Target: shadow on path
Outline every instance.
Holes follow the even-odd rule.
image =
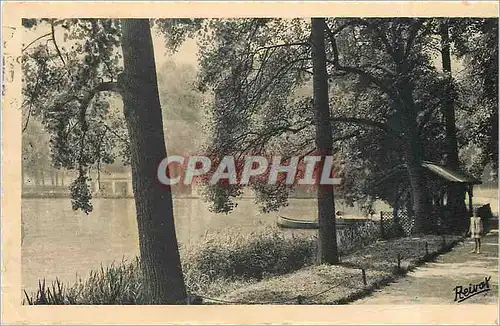
[[[406,276],[387,286],[375,291],[372,295],[354,302],[352,304],[430,304],[455,304],[455,287],[460,285],[468,288],[470,283],[475,284],[485,281],[485,277],[491,277],[490,282],[491,291],[474,296],[459,304],[498,304],[498,229],[482,238],[481,254],[469,253],[474,247],[474,242],[468,239],[459,244],[448,253],[438,257],[436,261],[425,264],[411,272]]]

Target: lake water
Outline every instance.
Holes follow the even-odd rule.
[[[101,263],[105,266],[122,259],[130,259],[137,255],[139,251],[134,199],[93,199],[94,211],[88,215],[72,210],[69,197],[61,199],[22,199],[22,221],[24,238],[22,244],[22,287],[31,290],[36,289],[39,279],[53,280],[56,276],[63,281],[71,283],[77,280],[77,276],[86,277],[90,270],[98,268]],[[174,199],[174,212],[177,234],[180,243],[187,246],[199,240],[204,233],[223,229],[227,227],[238,227],[244,232],[253,232],[256,228],[274,224],[276,220],[276,214],[261,214],[251,198],[239,199],[237,208],[230,215],[209,213],[208,204],[199,199]],[[289,205],[280,212],[287,217],[315,220],[317,213],[316,199],[291,199]],[[355,215],[357,210],[345,207],[339,203],[336,208]]]

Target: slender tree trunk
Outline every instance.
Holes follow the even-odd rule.
[[[442,62],[443,70],[445,74],[446,82],[445,98],[443,108],[443,113],[445,121],[446,139],[446,166],[454,170],[459,170],[459,162],[457,142],[456,122],[455,115],[452,74],[451,69],[451,57],[450,50],[449,29],[447,20],[443,20],[440,26]],[[452,184],[448,186],[448,209],[450,213],[454,218],[454,224],[465,225],[467,221],[465,213],[466,212],[465,201],[465,190],[463,185],[457,184]]]
[[[332,146],[333,148],[328,93],[328,78],[326,68],[326,61],[324,35],[326,26],[324,18],[312,18],[312,50],[313,72],[313,87],[314,107],[316,122],[316,146],[318,151],[322,158],[320,165],[322,167],[325,161],[325,156],[332,155]],[[318,263],[325,263],[334,264],[339,262],[337,247],[335,216],[335,210],[333,185],[323,185],[318,182],[318,218],[319,224]],[[321,178],[321,174],[318,174],[317,178]]]
[[[167,155],[166,151],[162,121],[162,114],[158,91],[155,61],[149,19],[122,19],[121,23],[122,27],[122,47],[124,62],[124,71],[119,79],[124,105],[124,112],[130,139],[132,177],[138,226],[142,270],[144,277],[148,304],[178,304],[186,302],[186,293],[174,223],[172,196],[169,188],[165,189],[160,186],[155,177],[158,165]]]

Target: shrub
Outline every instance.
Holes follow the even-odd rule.
[[[216,296],[250,283],[254,283],[266,277],[285,274],[292,272],[314,263],[316,248],[316,236],[288,234],[275,227],[267,227],[248,234],[238,229],[233,228],[206,235],[200,242],[187,248],[181,248],[181,255],[186,286],[189,293],[207,296]],[[71,287],[64,287],[58,279],[49,286],[40,281],[37,292],[29,295],[25,292],[25,303],[30,304],[140,304],[144,302],[139,259],[131,262],[125,261],[91,272],[86,280],[80,280]],[[378,229],[374,223],[365,223],[339,231],[338,242],[340,251],[344,254],[370,243],[378,237]]]
[[[380,229],[379,225],[372,221],[366,221],[366,222],[353,225],[347,228],[341,229],[337,232],[338,236],[337,242],[338,244],[339,252],[343,255],[347,254],[353,251],[361,248],[377,240],[380,236]]]
[[[206,235],[202,242],[188,249],[183,255],[183,268],[185,272],[186,285],[193,292],[206,292],[212,283],[219,279],[232,281],[259,280],[266,276],[285,274],[299,269],[314,262],[314,257],[316,244],[315,237],[309,236],[292,236],[284,235],[278,228],[269,227],[249,234],[244,234],[236,229],[229,229],[223,233]]]

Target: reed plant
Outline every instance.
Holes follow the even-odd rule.
[[[249,233],[237,228],[230,228],[214,233],[207,233],[197,244],[181,248],[181,255],[186,286],[190,294],[209,296],[217,296],[242,286],[257,282],[268,277],[290,273],[315,263],[316,236],[310,234],[288,234],[275,227],[265,227]],[[51,304],[60,305],[65,304],[108,305],[140,304],[144,302],[140,269],[140,262],[138,258],[132,261],[123,261],[90,272],[86,279],[81,279],[69,287],[56,280],[49,284],[44,280],[40,281],[37,291],[30,294],[24,290],[24,304],[34,305],[39,304]],[[375,240],[377,228],[361,224],[354,230],[339,232],[339,248],[343,254]]]

